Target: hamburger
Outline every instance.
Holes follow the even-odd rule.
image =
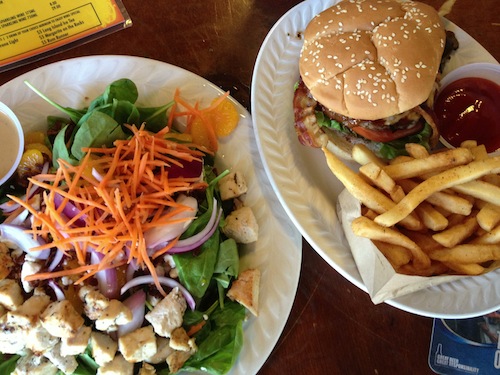
[[[432,103],[438,84],[439,73],[447,38],[442,20],[435,9],[420,2],[396,0],[344,0],[315,16],[304,31],[304,42],[300,55],[299,65],[300,77],[295,89],[294,104],[295,127],[299,140],[303,145],[315,147],[326,147],[341,158],[350,159],[353,145],[359,143],[365,144],[383,159],[391,159],[398,155],[405,154],[405,144],[410,142],[422,144],[430,150],[438,144],[439,135],[432,112]]]

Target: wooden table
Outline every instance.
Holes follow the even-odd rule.
[[[416,316],[385,304],[374,306],[367,295],[334,271],[304,240],[302,268],[298,290],[291,314],[279,342],[259,374],[432,374],[427,363],[432,319]],[[86,55],[105,54],[137,55],[164,61],[192,71],[231,91],[234,97],[249,109],[249,91],[253,66],[261,44],[273,24],[287,11],[300,1],[294,0],[223,0],[141,1],[123,0],[133,22],[132,27],[48,58],[0,74],[0,84],[36,67],[64,59]],[[500,17],[498,11],[498,0],[457,0],[448,18],[467,32],[484,46],[496,59],[500,61]],[[445,0],[423,0],[438,9]]]

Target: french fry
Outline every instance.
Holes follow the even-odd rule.
[[[445,273],[450,270],[444,263],[438,262],[432,262],[430,267],[423,269],[419,269],[415,268],[412,264],[407,264],[400,267],[397,272],[408,275],[429,277],[431,276],[440,275]]]
[[[475,244],[500,244],[500,226],[497,226],[491,230],[484,233],[473,240],[471,242]]]
[[[389,161],[388,165],[395,165],[412,161],[414,158],[410,156],[406,155],[400,155]]]
[[[395,181],[389,176],[385,172],[380,166],[373,162],[363,165],[359,168],[359,172],[366,177],[375,185],[390,195],[391,199],[396,203],[400,201],[404,196],[404,192],[400,186],[396,185]]]
[[[379,215],[374,211],[365,207],[366,206],[362,206],[362,209],[361,214],[366,217],[372,220],[377,216]]]
[[[358,164],[363,165],[370,163],[374,163],[380,167],[384,166],[386,163],[381,159],[374,154],[366,145],[362,144],[355,144],[352,150],[352,154],[353,160],[355,160]]]
[[[449,227],[451,227],[463,223],[464,221],[469,215],[454,214],[450,214],[452,215],[448,216],[449,223]],[[472,211],[471,212],[472,214]]]
[[[375,220],[378,224],[388,227],[393,225],[399,222],[410,214],[421,202],[425,200],[433,193],[461,184],[477,179],[489,173],[496,173],[500,172],[500,157],[493,157],[483,160],[473,161],[468,164],[455,167],[437,174],[422,182],[390,210],[378,216]]]
[[[415,210],[418,215],[426,227],[433,231],[440,231],[444,229],[448,226],[448,219],[437,210],[429,203],[424,201],[417,206]]]
[[[459,274],[470,275],[475,276],[473,275],[478,275],[482,274],[485,270],[485,268],[480,265],[475,263],[471,264],[450,263],[448,262],[443,264],[445,264],[445,265]]]
[[[474,160],[482,160],[488,158],[488,154],[485,146],[483,145],[477,145],[479,146],[471,147],[470,148],[470,149],[474,157]]]
[[[411,143],[405,144],[405,148],[409,155],[414,158],[417,159],[425,158],[429,156],[429,153],[427,149],[423,146],[419,144]]]
[[[475,140],[466,140],[461,142],[460,147],[467,148],[472,148],[477,147],[477,141]]]
[[[370,185],[362,178],[341,161],[341,160],[326,148],[322,148],[326,158],[328,166],[332,172],[343,184],[350,193],[363,204],[379,214],[385,212],[394,207],[395,203],[385,195],[374,187]],[[401,223],[416,230],[418,228],[422,229],[423,226],[419,219],[415,216],[409,216],[405,223]]]
[[[480,210],[477,215],[477,220],[480,227],[486,231],[491,231],[496,225],[500,223],[500,207],[487,202]]]
[[[462,242],[466,239],[470,237],[477,229],[479,225],[476,219],[476,215],[472,215],[474,216],[467,217],[463,223],[452,226],[448,229],[433,235],[432,236],[433,239],[445,247],[450,248],[455,246]]]
[[[409,275],[428,276],[447,274],[478,275],[500,267],[500,156],[492,156],[488,154],[484,145],[478,145],[476,141],[466,141],[458,148],[431,153],[423,146],[409,143],[405,146],[408,156],[399,156],[389,161],[380,159],[364,145],[354,146],[353,159],[360,164],[359,173],[353,171],[327,150],[323,148],[330,170],[362,205],[362,215],[352,222],[353,233],[370,239],[398,273]]]
[[[443,248],[443,246],[433,239],[429,234],[416,231],[407,230],[403,228],[400,231],[409,238],[417,244],[423,251],[427,253],[430,251]]]
[[[416,243],[397,230],[390,228],[386,228],[376,224],[375,222],[365,217],[361,216],[353,220],[352,225],[353,233],[359,236],[368,238],[372,240],[376,240],[389,243],[394,245],[398,245],[408,248],[412,254],[412,261],[416,268],[421,269],[426,268],[430,266],[430,260],[429,258]]]
[[[394,268],[397,269],[402,266],[410,262],[412,258],[410,250],[405,247],[377,240],[373,240],[374,245],[378,248],[380,252],[384,255]]]
[[[456,263],[463,264],[482,263],[494,260],[500,260],[500,246],[495,244],[461,244],[454,247],[446,249],[439,249],[428,252],[428,255],[431,259],[448,263]]]
[[[482,177],[482,180],[496,186],[500,186],[500,175],[498,174],[489,174]]]
[[[500,205],[500,187],[481,180],[475,180],[477,181],[472,181],[458,185],[452,187],[452,189],[460,193],[465,194],[471,197],[478,198],[484,201],[492,203],[496,205]]]
[[[409,161],[396,164],[392,164],[384,167],[385,172],[395,180],[417,177],[430,173],[438,172],[451,167],[467,164],[473,160],[473,156],[469,149],[459,148],[429,155],[428,157],[409,160]]]
[[[435,206],[443,208],[448,211],[452,213],[463,215],[469,215],[472,210],[472,203],[468,200],[457,195],[451,194],[441,191],[437,191],[429,196],[426,200]],[[409,179],[406,179],[398,181],[399,186],[401,186],[406,194],[407,194],[418,185],[418,182]]]

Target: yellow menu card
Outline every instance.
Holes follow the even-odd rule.
[[[117,0],[40,0],[34,1],[0,0],[0,72],[31,61],[45,57],[57,51],[72,47],[82,43],[121,29],[132,25],[132,23],[122,3]]]

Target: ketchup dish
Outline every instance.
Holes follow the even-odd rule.
[[[499,104],[500,92],[500,64],[477,63],[461,67],[453,71],[442,79],[442,86],[436,98],[434,105],[441,142],[448,147],[458,147],[464,140],[475,140],[479,144],[484,144],[488,153],[500,152],[500,108]]]

